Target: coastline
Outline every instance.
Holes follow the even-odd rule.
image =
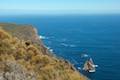
[[[39,52],[40,50],[42,54],[46,55],[52,59],[57,61],[65,67],[65,66],[71,68],[69,70],[75,73],[71,74],[74,75],[76,74],[77,77],[81,76],[81,78],[85,80],[89,80],[89,79],[75,69],[75,67],[68,61],[64,59],[62,59],[54,55],[54,53],[50,52],[39,37],[37,33],[37,30],[32,26],[23,25],[9,24],[5,25],[7,24],[0,24],[0,25],[3,29],[7,31],[11,34],[13,35],[11,36],[14,36],[21,40],[25,40],[28,41],[28,40],[32,41],[33,45],[37,45],[36,46],[38,45]],[[11,27],[10,26],[12,26],[12,30]]]

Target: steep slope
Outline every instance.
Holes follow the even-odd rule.
[[[19,25],[21,24],[17,25],[12,23],[0,23],[0,27],[1,27],[5,30],[10,34],[13,36],[17,37],[18,39],[28,41],[34,44],[35,45],[39,46],[39,50],[43,51],[42,52],[42,53],[50,55],[49,52],[45,47],[39,37],[37,33],[37,30],[31,25]]]
[[[13,24],[0,24],[1,28],[0,29],[0,80],[87,80],[87,78],[77,72],[71,64],[63,60],[56,59],[55,57],[49,55],[48,56],[49,52],[44,46],[38,37],[34,28],[30,26],[25,26]]]

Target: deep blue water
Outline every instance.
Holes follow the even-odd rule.
[[[0,22],[9,22],[21,24],[31,24],[37,28],[39,32],[39,35],[42,35],[46,37],[43,41],[49,47],[53,49],[54,54],[55,54],[58,56],[68,60],[73,64],[74,64],[77,69],[78,69],[78,67],[82,68],[85,60],[86,60],[85,56],[81,57],[84,53],[85,54],[91,57],[92,57],[93,61],[100,67],[98,67],[96,72],[94,73],[86,73],[81,70],[79,71],[81,72],[87,76],[92,80],[120,80],[120,35],[120,15],[75,15],[55,16],[48,16],[42,15],[44,16],[32,15],[26,16],[22,15],[24,16],[0,16]]]

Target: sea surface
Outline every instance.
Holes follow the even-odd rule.
[[[120,15],[26,15],[21,15],[19,16],[0,16],[0,22],[4,22],[22,24],[31,24],[37,28],[39,33],[40,37],[49,49],[57,56],[61,58],[65,59],[69,61],[82,73],[92,80],[120,80]],[[98,66],[95,73],[89,73],[82,71],[83,66],[86,59],[88,58],[90,57],[93,59],[94,63],[98,65]]]

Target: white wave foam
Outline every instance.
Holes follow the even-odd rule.
[[[47,39],[49,38],[41,35],[38,37],[41,39]]]
[[[82,54],[81,57],[82,57],[86,58],[90,56],[87,54]]]
[[[77,67],[79,71],[80,69],[81,71],[81,67]]]
[[[45,47],[51,52],[55,51],[49,47]]]
[[[51,48],[49,47],[45,47],[49,50]]]
[[[63,43],[60,44],[63,46],[68,47],[70,45]]]
[[[69,47],[76,47],[76,45],[70,44],[61,43],[62,46]]]
[[[76,45],[70,44],[72,45],[68,45],[71,47],[76,47]]]
[[[53,49],[49,49],[50,52],[53,52]]]
[[[95,65],[95,67],[98,67],[98,65]]]

